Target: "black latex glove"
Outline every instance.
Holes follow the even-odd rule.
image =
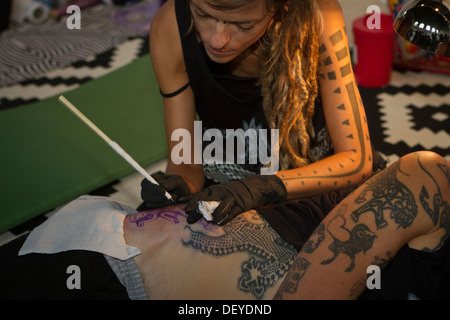
[[[167,175],[161,172],[159,172],[152,175],[152,176],[159,184],[159,186],[150,182],[146,179],[143,179],[141,183],[141,198],[146,204],[149,209],[165,207],[173,205],[172,201],[166,198],[165,191],[169,192],[174,200],[175,202],[180,197],[188,196],[191,192],[187,184],[181,176],[177,175]]]
[[[279,203],[285,201],[287,196],[287,190],[282,180],[275,175],[256,175],[237,180],[233,180],[227,183],[210,186],[199,192],[188,197],[189,201],[184,209],[188,215],[187,222],[191,224],[197,222],[202,216],[198,209],[198,201],[217,201],[221,202],[212,214],[213,219],[212,222],[219,225],[224,225],[243,212],[271,203]],[[186,198],[180,200],[187,200]]]

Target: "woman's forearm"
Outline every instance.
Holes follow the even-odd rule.
[[[301,168],[292,169],[278,172],[277,174],[283,181],[288,192],[288,200],[312,196],[327,192],[335,191],[355,187],[370,177],[372,168],[372,157],[370,149],[370,154],[365,153],[341,152],[329,157]]]

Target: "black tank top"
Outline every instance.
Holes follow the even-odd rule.
[[[203,131],[213,128],[219,129],[226,136],[226,129],[257,129],[268,129],[263,109],[262,101],[261,88],[258,82],[258,78],[241,77],[233,75],[228,69],[226,64],[220,64],[213,61],[209,58],[202,43],[197,40],[195,31],[188,32],[191,24],[190,10],[185,0],[175,0],[176,15],[182,46],[183,54],[190,85],[194,94],[197,114],[202,123]],[[333,148],[329,137],[321,104],[316,102],[316,109],[313,121],[316,133],[311,146],[316,157],[320,159],[333,154]],[[222,182],[235,178],[240,178],[246,175],[258,173],[262,163],[253,165],[246,161],[244,165],[239,166],[244,170],[240,173],[236,166],[232,169],[220,167],[221,171],[237,171],[223,179],[211,178],[217,182]],[[208,178],[208,167],[211,172],[216,170],[207,165],[205,174]],[[267,154],[270,154],[270,145],[269,143]]]

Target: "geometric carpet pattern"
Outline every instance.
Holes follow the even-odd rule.
[[[372,142],[377,150],[379,151],[391,162],[408,153],[415,151],[428,150],[433,151],[450,160],[450,76],[425,72],[401,71],[395,70],[392,75],[392,79],[389,85],[383,88],[360,88],[362,97],[366,110]]]
[[[161,0],[141,0],[131,7],[106,5],[101,3],[94,6],[82,9],[80,14],[81,24],[80,29],[69,29],[66,23],[68,15],[58,21],[51,19],[39,25],[28,24],[14,25],[0,34],[0,110],[14,107],[37,101],[74,89],[80,85],[117,69],[148,53],[148,34],[149,26],[154,15],[161,5]]]
[[[54,69],[26,80],[0,88],[0,110],[17,107],[44,99],[72,90],[89,81],[95,79],[111,72],[123,66],[148,53],[148,36],[135,36],[127,39],[115,47],[107,50],[103,52],[72,63],[66,67]]]

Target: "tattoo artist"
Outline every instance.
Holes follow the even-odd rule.
[[[166,172],[153,175],[161,186],[153,185],[146,180],[142,181],[141,197],[148,209],[172,204],[164,196],[165,189],[179,202],[187,202],[185,209],[189,215],[188,222],[192,224],[201,218],[197,205],[197,201],[219,201],[220,205],[213,211],[213,223],[223,225],[244,211],[266,205],[324,195],[344,189],[354,188],[366,180],[384,162],[372,148],[364,109],[352,68],[347,35],[342,10],[337,0],[240,0],[168,0],[153,19],[150,34],[150,52],[152,64],[163,98],[169,155]],[[262,164],[226,165],[204,161],[200,164],[195,162],[175,164],[171,155],[177,143],[170,138],[175,129],[184,129],[194,137],[194,123],[199,117],[205,129],[214,128],[223,133],[228,129],[262,128],[279,130],[279,171],[270,175],[259,175]],[[192,158],[195,147],[191,141]],[[322,210],[330,211],[333,205]]]

